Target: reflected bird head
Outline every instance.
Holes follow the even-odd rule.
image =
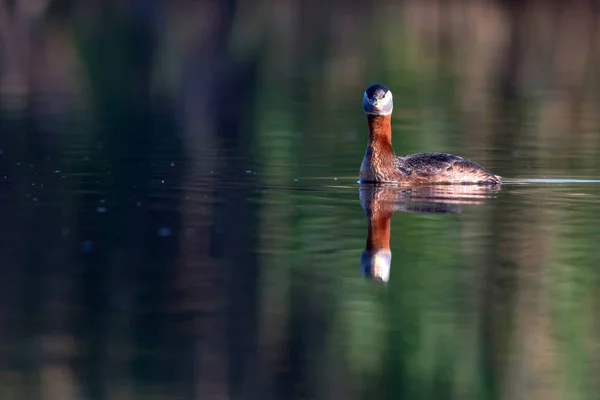
[[[392,92],[386,87],[379,84],[373,84],[366,89],[363,98],[363,109],[366,114],[377,115],[388,115],[392,113],[393,107]]]
[[[367,250],[363,252],[361,259],[361,267],[363,276],[384,282],[388,282],[390,273],[391,263],[391,251],[386,249],[379,249],[375,250]]]

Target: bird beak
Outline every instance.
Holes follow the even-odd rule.
[[[370,100],[372,106],[377,107],[380,105],[381,101],[381,99],[374,98]]]

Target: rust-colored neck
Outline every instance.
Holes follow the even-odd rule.
[[[390,222],[393,212],[394,211],[380,210],[371,213],[368,217],[368,232],[366,244],[366,251],[385,249],[389,250],[390,236]]]
[[[368,126],[369,130],[368,143],[370,147],[372,147],[373,151],[383,154],[387,153],[394,154],[392,146],[391,116],[392,115],[372,115],[368,114]]]

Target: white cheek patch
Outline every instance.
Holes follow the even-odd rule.
[[[393,97],[391,91],[388,91],[384,96],[381,102],[381,108],[385,108],[389,106],[392,102],[393,101]]]
[[[383,99],[386,104],[390,101],[392,101],[392,92],[388,90],[384,96],[384,98]]]
[[[384,96],[379,107],[380,110],[379,115],[388,115],[392,113],[393,107],[393,99],[392,92],[388,90]]]

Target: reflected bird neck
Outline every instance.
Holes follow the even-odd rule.
[[[374,213],[368,217],[368,234],[366,244],[366,250],[370,251],[384,249],[389,251],[390,235],[390,223],[392,212],[390,211],[380,211],[375,213]]]

